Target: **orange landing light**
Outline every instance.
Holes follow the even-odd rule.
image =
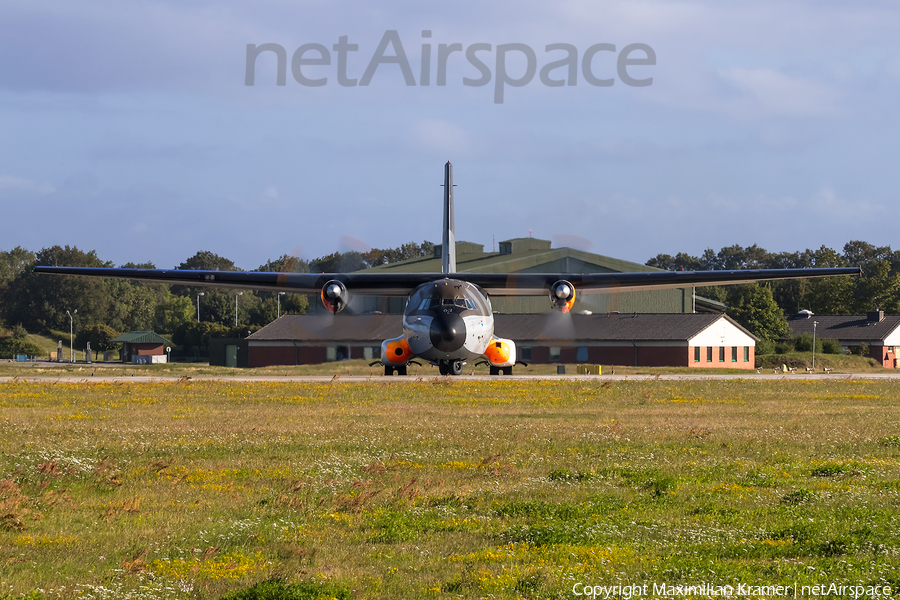
[[[413,354],[409,345],[405,338],[401,338],[400,340],[387,343],[387,355],[382,358],[391,363],[406,363],[412,358]]]
[[[492,338],[484,354],[492,364],[502,364],[508,362],[510,357],[510,348],[509,344]]]

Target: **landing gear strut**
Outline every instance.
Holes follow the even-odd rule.
[[[438,362],[439,371],[441,375],[452,375],[456,376],[461,375],[463,366],[462,360],[455,360],[449,361],[443,360]]]

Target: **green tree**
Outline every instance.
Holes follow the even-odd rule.
[[[258,304],[248,311],[248,323],[257,326],[263,326],[275,320],[278,314],[278,292],[272,292],[260,291],[255,293],[259,298]],[[298,273],[309,273],[309,263],[296,257],[283,255],[277,259],[269,261],[265,264],[260,266],[257,270],[263,272]],[[281,314],[307,314],[309,304],[307,296],[302,294],[284,293],[280,298]],[[289,288],[285,288],[285,292],[289,292]]]
[[[113,350],[120,345],[116,343],[109,342],[119,335],[116,331],[107,325],[102,324],[93,324],[81,329],[75,339],[76,346],[79,348],[85,348],[88,342],[90,342],[91,349],[96,352]]]
[[[755,284],[730,286],[726,301],[728,305],[727,314],[733,318],[744,327],[761,339],[772,340],[786,335],[791,331],[781,310],[775,302],[770,288]]]
[[[35,253],[18,246],[9,251],[0,251],[0,288],[10,283],[18,276],[30,270],[34,265],[35,257]]]
[[[188,297],[192,302],[196,302],[197,295],[203,292],[200,302],[200,312],[202,320],[226,326],[233,326],[235,322],[235,298],[240,292],[232,289],[200,286],[180,286],[172,286],[172,292],[177,295]],[[208,251],[200,251],[176,267],[181,270],[206,270],[237,271],[241,270],[230,260]],[[247,322],[249,314],[260,301],[252,290],[244,290],[237,303],[239,322]]]
[[[665,254],[660,254],[648,261],[645,265],[661,269],[673,271],[689,271],[704,270],[704,265],[698,258],[684,253],[678,253],[675,257]]]
[[[18,324],[12,328],[10,335],[4,337],[0,337],[0,358],[7,359],[11,359],[18,355],[40,356],[44,354],[43,349],[27,340],[27,331],[22,325]]]
[[[153,329],[158,332],[172,333],[180,326],[185,323],[190,323],[196,319],[195,306],[187,296],[176,296],[166,289],[166,295],[160,302],[155,305],[155,312],[153,322]]]
[[[181,324],[173,333],[172,341],[177,344],[187,349],[193,348],[198,350],[202,347],[208,347],[210,337],[227,337],[230,328],[220,324],[206,321],[198,323],[193,321]]]
[[[862,313],[872,310],[881,309],[891,313],[900,313],[900,274],[891,273],[891,263],[887,260],[878,260],[870,264],[864,276],[859,279],[855,297],[855,312]]]
[[[109,294],[106,282],[99,278],[40,275],[27,271],[18,274],[8,287],[2,308],[4,318],[9,322],[22,323],[29,331],[44,331],[50,329],[69,330],[69,320],[65,311],[78,311],[75,327],[84,322],[91,323],[106,322],[109,318],[113,300]],[[35,256],[35,264],[42,265],[93,267],[111,267],[111,263],[101,261],[94,251],[85,252],[75,247],[54,246],[40,250]]]

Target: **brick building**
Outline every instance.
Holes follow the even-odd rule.
[[[865,343],[869,349],[868,356],[878,361],[886,368],[900,368],[900,354],[897,350],[900,345],[900,315],[886,315],[881,310],[869,312],[865,315],[847,315],[843,316],[815,315],[807,311],[788,318],[788,323],[794,336],[806,333],[812,336],[815,323],[815,332],[818,339],[836,339],[846,351]]]
[[[495,314],[495,331],[497,335],[513,339],[517,344],[520,360],[527,363],[579,363],[611,365],[754,369],[755,365],[755,337],[726,315],[681,313],[647,314],[571,315],[571,320],[563,327],[553,325],[557,313],[537,314]],[[379,358],[381,341],[401,333],[400,315],[339,315],[333,317],[326,315],[286,315],[246,338],[249,367],[322,363],[335,360],[364,358],[374,360]]]

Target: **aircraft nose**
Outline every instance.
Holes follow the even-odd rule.
[[[466,338],[466,330],[465,323],[462,317],[454,312],[447,314],[440,314],[434,317],[430,329],[430,338],[433,346],[437,349],[443,352],[452,352],[459,349],[464,345]]]

